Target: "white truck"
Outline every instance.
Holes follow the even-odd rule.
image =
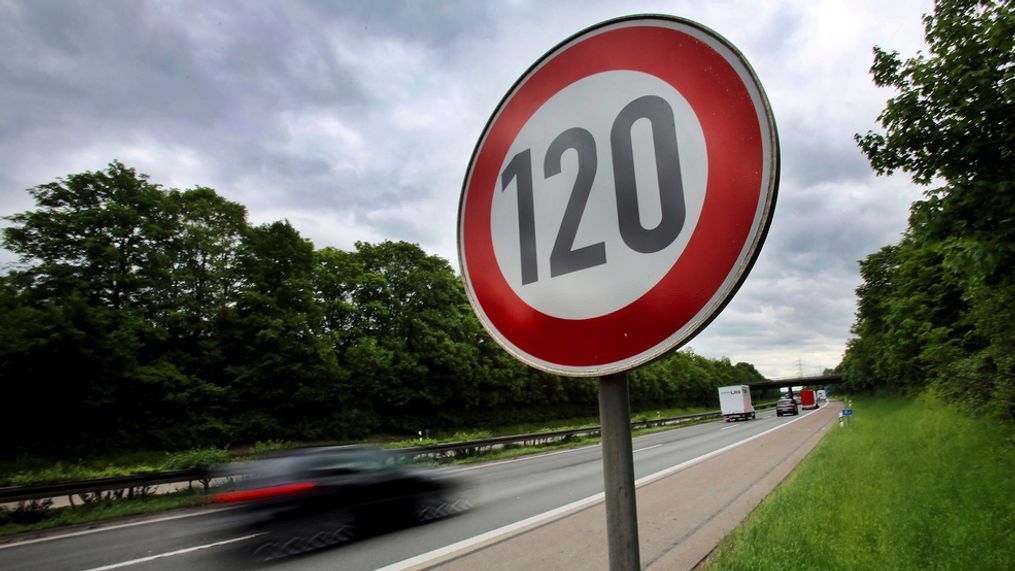
[[[747,385],[735,385],[733,386],[722,387],[718,388],[721,412],[723,417],[726,422],[733,420],[747,420],[755,418],[755,412],[751,399],[750,390]]]

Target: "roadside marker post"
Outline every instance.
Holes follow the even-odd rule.
[[[636,15],[603,22],[569,37],[540,58],[519,78],[496,107],[473,150],[459,202],[458,247],[462,279],[472,307],[491,337],[514,357],[532,367],[555,374],[599,378],[603,460],[611,570],[640,569],[627,372],[685,344],[718,315],[743,283],[757,258],[771,221],[779,179],[779,148],[774,118],[757,76],[737,49],[716,33],[690,20],[660,15]]]

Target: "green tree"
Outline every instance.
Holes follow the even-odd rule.
[[[915,203],[911,223],[915,234],[939,241],[947,265],[978,280],[994,278],[997,272],[1007,273],[1015,261],[1015,207],[1013,177],[1015,158],[1015,8],[1011,2],[960,0],[938,0],[934,13],[924,17],[926,39],[931,52],[902,61],[897,53],[875,48],[875,62],[871,69],[876,85],[898,90],[879,117],[885,133],[871,132],[855,137],[877,173],[886,175],[900,169],[910,174],[918,185],[935,185],[925,191],[926,199]]]
[[[245,207],[220,196],[211,188],[197,187],[183,192],[173,190],[167,197],[178,219],[178,231],[172,243],[166,250],[172,261],[172,278],[169,290],[171,307],[176,311],[183,312],[199,322],[207,322],[230,301],[239,277],[236,266],[236,253],[242,237],[248,228]]]
[[[897,53],[876,48],[872,72],[876,85],[897,90],[878,118],[884,130],[855,138],[879,175],[903,170],[927,190],[911,209],[909,232],[899,248],[869,257],[865,284],[857,291],[860,299],[855,341],[850,344],[844,364],[853,382],[864,384],[888,383],[909,386],[933,380],[943,392],[973,403],[993,402],[1006,414],[1015,412],[1015,370],[1011,356],[1015,341],[1011,328],[1000,324],[1015,321],[1015,309],[1003,301],[1015,293],[1015,168],[1015,8],[1011,2],[956,0],[938,0],[934,12],[923,18],[929,53],[902,60]],[[859,375],[884,375],[879,379],[858,380]],[[890,254],[892,267],[883,264]]]
[[[44,296],[61,296],[71,291],[79,291],[91,301],[116,309],[123,307],[140,307],[150,302],[152,293],[168,284],[170,267],[163,245],[177,234],[178,228],[171,209],[167,207],[167,196],[160,186],[149,182],[147,175],[140,174],[118,162],[112,162],[105,171],[80,173],[29,189],[39,208],[7,217],[13,225],[3,230],[4,246],[20,255],[22,263],[28,267],[19,277],[22,284]]]
[[[353,333],[342,335],[343,363],[368,392],[374,409],[397,428],[407,430],[425,427],[443,413],[479,405],[476,336],[479,330],[461,284],[446,261],[436,256],[427,255],[417,245],[404,242],[385,242],[375,245],[358,242],[354,260],[345,260],[333,253],[329,256],[334,269],[343,263],[347,271],[332,274],[340,280],[321,283],[319,290],[333,292],[329,300],[332,315],[343,315],[340,329]]]
[[[339,367],[322,327],[322,313],[314,298],[313,275],[315,261],[313,245],[287,222],[276,222],[247,229],[237,252],[239,278],[234,305],[220,314],[217,331],[221,337],[226,383],[230,390],[231,421],[236,428],[237,439],[248,442],[268,438],[315,439],[348,437],[349,425],[342,413],[346,375]]]
[[[36,450],[44,450],[47,445],[121,447],[148,445],[168,446],[191,437],[207,425],[206,405],[217,399],[219,388],[194,374],[172,357],[173,340],[166,323],[172,306],[180,302],[175,295],[176,266],[182,263],[181,236],[187,236],[175,191],[168,192],[121,163],[113,162],[103,171],[76,174],[30,189],[38,208],[8,217],[13,224],[3,232],[4,245],[21,256],[21,269],[9,275],[8,299],[17,304],[10,315],[31,315],[31,321],[3,323],[4,333],[19,340],[9,345],[2,379],[5,386],[20,385],[19,421],[35,425],[54,414],[82,430],[43,437]],[[177,356],[194,352],[180,349]]]

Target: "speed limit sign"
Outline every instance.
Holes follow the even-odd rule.
[[[687,342],[714,318],[741,285],[758,254],[769,226],[777,192],[779,169],[778,140],[773,116],[759,81],[742,55],[722,37],[695,23],[677,18],[653,15],[627,17],[598,24],[564,41],[536,62],[505,95],[488,122],[473,153],[464,182],[459,209],[458,245],[462,276],[476,314],[497,342],[522,362],[550,372],[574,376],[598,376],[631,369]]]

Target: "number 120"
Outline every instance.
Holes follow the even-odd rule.
[[[624,107],[613,122],[610,137],[619,228],[624,243],[634,251],[645,254],[655,253],[669,246],[681,232],[685,221],[685,205],[673,110],[662,97],[648,95],[638,98]],[[605,243],[599,242],[573,250],[574,242],[597,171],[597,151],[595,137],[588,131],[577,126],[561,132],[550,145],[544,158],[544,180],[560,174],[563,152],[574,148],[578,157],[578,172],[550,256],[551,278],[606,263]],[[506,190],[513,179],[517,182],[522,285],[538,281],[531,150],[525,149],[514,156],[501,174],[501,191]],[[631,131],[634,122],[646,118],[651,124],[662,217],[658,225],[650,229],[643,228],[640,220]]]

